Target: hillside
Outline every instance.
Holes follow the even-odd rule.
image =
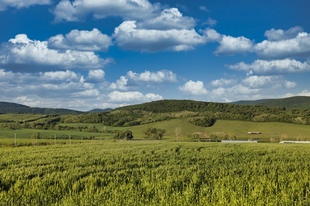
[[[266,106],[273,107],[277,107],[279,106],[284,107],[288,109],[310,109],[310,97],[303,96],[299,96],[297,97],[292,97],[280,99],[272,99],[261,102],[261,104]]]
[[[31,113],[38,114],[58,114],[62,115],[69,114],[83,114],[84,112],[73,110],[68,109],[64,109],[60,108],[61,109],[45,108],[29,107],[21,104],[5,102],[0,102],[0,114],[12,114],[16,113],[23,114]]]
[[[249,100],[245,100],[234,102],[230,103],[232,104],[243,105],[262,105],[270,107],[284,107],[287,109],[310,109],[310,97],[304,96],[294,96],[296,97],[291,97],[279,99],[270,99],[252,100],[254,101]]]
[[[86,113],[93,113],[104,112],[109,111],[114,109],[110,108],[102,109],[95,108],[97,109],[93,109],[89,111],[85,112]]]
[[[205,102],[190,100],[160,100],[146,103],[118,108],[117,109],[102,113],[94,113],[78,115],[70,115],[62,119],[64,123],[101,123],[107,126],[126,126],[124,127],[146,124],[184,117],[200,121],[205,117],[210,119],[235,120],[261,122],[282,122],[300,124],[310,124],[310,110],[291,110],[280,107],[272,108],[261,105],[238,105],[223,103]]]
[[[231,104],[244,105],[258,105],[267,100],[270,100],[268,99],[263,99],[259,100],[242,100],[235,102],[231,102]]]

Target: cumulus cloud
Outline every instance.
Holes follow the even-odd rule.
[[[138,28],[150,29],[161,30],[182,29],[187,29],[192,28],[196,25],[196,21],[191,17],[184,17],[179,11],[177,8],[171,8],[169,9],[165,9],[161,12],[160,16],[153,18],[140,22],[137,23]]]
[[[203,22],[202,25],[208,25],[212,27],[216,25],[217,24],[217,20],[215,20],[209,17],[206,22]]]
[[[179,80],[177,80],[177,75],[172,72],[173,71],[166,70],[162,70],[160,71],[154,72],[146,71],[139,74],[131,71],[127,72],[126,76],[121,76],[115,83],[111,83],[108,89],[115,90],[123,90],[136,89],[137,86],[147,85],[147,87],[150,87],[156,84],[165,83],[175,83]]]
[[[280,59],[298,57],[309,57],[310,55],[310,34],[309,34],[305,32],[299,32],[295,38],[286,37],[289,35],[284,35],[281,37],[272,37],[272,39],[283,39],[285,40],[274,41],[270,41],[266,40],[262,42],[257,44],[253,47],[253,51],[256,52],[257,56],[261,59]],[[285,39],[288,38],[290,39]]]
[[[177,75],[172,72],[173,71],[166,70],[163,70],[155,72],[146,71],[140,74],[130,71],[127,73],[127,77],[133,81],[138,82],[136,81],[147,82],[161,83],[164,82],[171,82],[176,83],[177,81]]]
[[[87,31],[83,30],[81,31],[77,30],[73,30],[64,36],[61,34],[57,35],[48,39],[48,46],[50,49],[67,50],[93,51],[106,51],[110,48],[108,47],[113,45],[112,40],[112,38],[105,34],[103,34],[97,29],[95,28],[91,31]]]
[[[185,94],[190,95],[196,96],[197,95],[205,95],[209,94],[209,93],[205,87],[202,81],[198,81],[196,82],[191,80],[187,82],[184,85],[179,87],[178,89]]]
[[[279,86],[287,88],[294,88],[297,84],[294,82],[287,81],[283,76],[279,75],[280,76],[251,76],[246,78],[242,80],[242,84],[248,86],[252,88],[266,88],[279,87]]]
[[[306,89],[301,92],[297,93],[288,93],[280,97],[282,98],[286,97],[301,96],[310,96],[310,91]]]
[[[239,80],[237,79],[228,79],[220,78],[222,79],[215,80],[211,82],[211,85],[214,87],[220,87],[229,86],[237,84]]]
[[[145,95],[144,95],[141,93],[136,91],[128,92],[124,92],[114,91],[108,94],[108,96],[112,102],[133,102],[150,101],[154,101],[163,99],[163,97],[158,94],[149,93]]]
[[[199,35],[194,29],[186,30],[188,29],[175,30],[177,29],[165,30],[153,30],[141,29],[137,28],[136,21],[124,21],[120,26],[116,28],[113,36],[118,44],[122,49],[131,50],[139,50],[147,52],[151,52],[168,50],[175,51],[182,51],[193,50],[195,46],[199,45],[204,44],[209,41],[214,41],[214,36],[208,36],[208,34],[216,35],[216,32],[210,32],[214,30],[209,29],[203,30],[203,35]]]
[[[253,41],[250,40],[242,36],[237,38],[235,37],[223,35],[221,39],[222,40],[217,41],[221,44],[219,45],[214,53],[217,55],[221,56],[230,55],[234,55],[238,53],[243,53],[250,52],[253,46]]]
[[[213,89],[208,96],[214,101],[223,101],[227,102],[232,101],[243,100],[241,99],[247,100],[267,98],[274,98],[278,94],[284,91],[288,91],[285,89],[291,89],[296,87],[297,83],[292,81],[288,81],[285,77],[281,75],[275,76],[249,76],[243,79],[231,79],[227,80],[222,78],[211,82],[211,85],[218,88]]]
[[[143,19],[147,19],[154,16],[159,11],[161,7],[159,3],[152,4],[147,0],[103,0],[99,1],[95,0],[76,0],[72,2],[68,0],[62,0],[57,4],[55,8],[52,12],[55,16],[55,22],[66,21],[80,21],[84,20],[87,15],[92,14],[95,19],[99,19],[104,18],[108,16],[119,16],[126,20],[133,19],[139,20]]]
[[[113,59],[103,59],[101,58],[93,52],[83,52],[72,50],[67,50],[64,52],[58,52],[57,50],[49,49],[47,41],[42,41],[32,40],[28,39],[27,35],[23,34],[18,34],[14,39],[10,39],[8,43],[4,43],[1,45],[2,49],[0,52],[0,63],[4,68],[8,68],[14,70],[24,70],[27,66],[31,69],[35,70],[38,65],[40,69],[44,68],[46,69],[55,67],[59,67],[67,69],[77,68],[82,69],[91,69],[100,68],[104,67],[107,63],[113,62]]]
[[[89,82],[94,83],[102,82],[104,80],[105,72],[103,70],[99,69],[97,70],[89,70],[89,72],[87,78],[86,77],[85,82]]]
[[[267,30],[264,35],[270,41],[277,41],[289,39],[295,38],[298,34],[298,33],[303,32],[303,28],[298,26],[296,26],[289,29],[290,30],[285,31],[281,29],[275,30],[274,28],[270,30]]]
[[[125,76],[121,76],[120,79],[117,80],[116,83],[111,83],[111,86],[110,84],[109,89],[114,90],[127,90],[130,88],[127,85],[128,80]]]
[[[53,2],[50,0],[4,0],[0,1],[0,11],[3,11],[7,9],[7,7],[15,7],[19,9],[24,7],[27,8],[33,5],[49,5]]]
[[[24,73],[8,71],[0,68],[0,88],[1,100],[5,101],[21,103],[30,106],[42,107],[65,108],[88,110],[95,108],[119,107],[131,103],[141,103],[147,101],[153,101],[163,99],[161,95],[152,93],[144,94],[138,91],[126,92],[114,91],[108,94],[102,93],[100,91],[95,84],[86,82],[87,79],[92,79],[95,75],[104,77],[104,72],[101,70],[94,70],[90,71],[84,82],[84,77],[80,74],[69,70],[65,71],[42,72],[32,73]]]
[[[299,61],[292,59],[286,59],[282,60],[274,60],[270,61],[262,60],[257,60],[251,64],[247,64],[243,62],[233,65],[225,65],[229,68],[234,70],[248,72],[249,75],[255,74],[260,75],[267,75],[282,74],[295,73],[299,73],[310,72],[310,64],[306,62],[303,63]]]

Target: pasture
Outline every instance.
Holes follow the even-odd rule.
[[[103,126],[110,131],[122,131],[128,129],[133,132],[134,139],[143,139],[144,137],[142,131],[148,127],[153,127],[165,129],[166,131],[162,140],[169,141],[173,141],[176,139],[175,130],[176,127],[180,127],[182,131],[180,141],[193,141],[191,135],[195,132],[204,132],[208,135],[219,133],[232,133],[236,136],[238,140],[247,140],[250,138],[259,138],[261,142],[269,142],[270,138],[274,138],[278,141],[280,141],[281,137],[286,136],[288,140],[295,140],[300,137],[304,140],[310,140],[310,125],[293,124],[274,122],[254,122],[244,121],[222,120],[217,120],[213,126],[209,127],[202,127],[194,125],[188,122],[188,118],[179,118],[177,119],[167,120],[148,124],[129,127],[120,127],[104,126],[103,124],[79,123],[62,123],[59,125],[74,127],[78,124],[81,127],[87,127],[90,125],[94,125],[100,132]],[[16,132],[16,134],[18,139],[29,139],[34,132],[40,132],[42,139],[52,139],[55,134],[58,138],[63,135],[71,136],[80,139],[81,135],[85,138],[89,136],[93,136],[96,138],[105,137],[112,138],[113,133],[91,132],[83,132],[72,130],[49,130],[27,129],[19,129],[15,130],[5,129],[0,127],[0,144],[2,139],[13,139]],[[261,135],[248,135],[248,131],[255,132],[261,132]]]
[[[179,143],[156,141],[158,142],[123,142],[96,144],[57,145],[38,147],[25,147],[0,149],[0,205],[6,205],[310,205],[310,154],[309,145],[293,144],[232,144],[210,143]]]

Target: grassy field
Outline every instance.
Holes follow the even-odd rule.
[[[0,205],[218,205],[310,205],[310,154],[309,145],[291,144],[231,144],[213,143],[133,142],[115,142],[117,143],[65,145],[57,145],[37,147],[6,148],[0,150]]]
[[[86,132],[70,131],[60,130],[62,131],[54,130],[47,130],[27,129],[23,129],[13,130],[7,129],[0,127],[0,144],[10,144],[15,143],[15,132],[17,139],[17,143],[26,143],[30,142],[31,143],[36,141],[35,139],[31,139],[31,135],[35,132],[39,132],[41,137],[41,139],[37,141],[42,142],[46,142],[46,143],[55,141],[54,140],[54,136],[56,135],[56,139],[60,141],[68,141],[68,139],[66,140],[60,140],[61,136],[63,135],[72,136],[72,139],[77,139],[79,142],[81,138],[85,140],[88,136],[94,136],[95,139],[99,140],[100,138],[104,139],[109,138],[107,139],[111,139],[113,133],[100,133]]]
[[[106,126],[106,129],[111,131],[115,130],[122,131],[128,129],[133,132],[134,139],[143,139],[142,130],[148,127],[153,127],[165,129],[166,133],[164,135],[163,140],[172,141],[176,139],[175,132],[175,127],[181,127],[182,130],[181,135],[181,141],[191,141],[193,140],[187,136],[191,136],[195,132],[205,132],[209,135],[216,133],[232,133],[236,135],[237,139],[242,140],[247,140],[250,138],[260,138],[261,141],[265,142],[269,142],[270,138],[275,138],[278,142],[283,135],[288,136],[288,140],[294,140],[301,137],[305,140],[310,140],[310,126],[308,125],[293,124],[274,122],[262,122],[262,123],[242,121],[219,120],[211,127],[202,127],[194,125],[188,122],[187,117],[182,119],[177,119],[130,127],[116,127]],[[60,137],[61,135],[84,136],[84,137],[91,136],[99,137],[102,136],[107,136],[111,137],[114,133],[102,133],[82,132],[62,130],[61,131],[53,130],[41,130],[27,129],[13,130],[5,129],[0,127],[0,143],[2,138],[14,138],[15,133],[17,134],[17,138],[22,139],[30,138],[32,133],[38,130],[41,134],[41,137],[45,139],[56,136]],[[100,124],[93,124],[100,132],[104,125]],[[255,132],[261,132],[261,135],[248,135],[248,131]],[[84,127],[88,127],[91,123],[79,123],[79,126]],[[77,123],[72,123],[68,124],[60,124],[66,126],[75,127]]]
[[[133,133],[136,138],[143,138],[142,131],[145,128],[149,126],[161,128],[166,129],[166,133],[163,139],[167,140],[171,140],[175,139],[175,127],[182,127],[182,133],[181,140],[186,141],[190,140],[186,137],[195,132],[206,132],[207,135],[210,135],[214,133],[232,133],[236,135],[237,139],[243,140],[243,139],[247,140],[249,138],[258,138],[268,140],[272,138],[280,139],[282,135],[287,134],[288,138],[294,140],[298,137],[303,137],[310,140],[310,126],[308,125],[290,124],[286,123],[270,122],[256,123],[258,122],[235,121],[227,120],[219,120],[211,127],[202,127],[196,126],[188,122],[187,119],[173,119],[175,120],[164,121],[150,124],[146,125],[141,125],[129,128]],[[261,132],[261,135],[249,135],[246,133],[251,132]]]

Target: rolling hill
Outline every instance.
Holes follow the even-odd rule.
[[[42,114],[58,114],[62,115],[67,114],[83,114],[84,112],[73,110],[68,109],[64,109],[60,108],[61,109],[45,108],[29,107],[21,104],[6,102],[0,102],[0,114],[18,113],[23,114],[29,113]]]
[[[270,107],[284,107],[287,109],[310,109],[310,97],[304,96],[294,96],[296,97],[291,97],[279,99],[266,99],[250,101],[241,101],[233,102],[230,104],[245,105],[262,105]]]

